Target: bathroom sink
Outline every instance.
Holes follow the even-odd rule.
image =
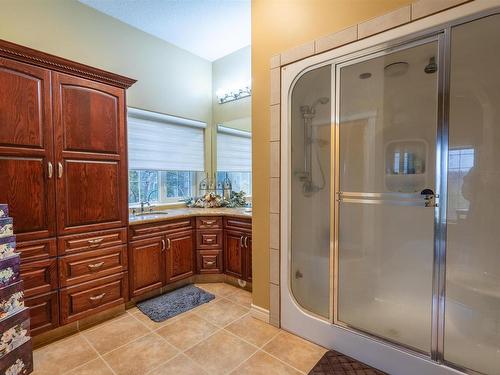
[[[169,213],[166,211],[153,211],[149,212],[135,213],[135,216],[143,216],[160,215],[166,215]]]

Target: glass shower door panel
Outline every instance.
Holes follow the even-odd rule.
[[[500,15],[494,15],[452,28],[451,38],[451,69],[448,175],[445,321],[444,352],[445,360],[485,374],[500,374],[500,200]]]
[[[292,91],[290,112],[291,136],[291,213],[290,288],[295,301],[305,310],[324,318],[330,318],[330,295],[331,265],[330,250],[330,203],[331,113],[331,65],[308,71],[299,78]]]
[[[338,255],[337,318],[339,323],[426,353],[430,353],[434,254],[435,153],[438,113],[437,109],[438,81],[437,75],[438,47],[436,40],[383,55],[350,63],[337,69],[339,88],[339,128]]]

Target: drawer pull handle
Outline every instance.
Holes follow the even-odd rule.
[[[213,220],[207,220],[203,222],[207,225],[211,225],[215,223],[215,221]]]
[[[94,271],[100,268],[104,265],[104,262],[98,262],[100,263],[90,264],[87,266],[91,271]]]
[[[88,243],[90,247],[98,247],[104,239],[105,238],[98,238],[94,239],[90,239],[89,238]]]
[[[209,266],[211,266],[215,264],[215,261],[206,261],[205,264]]]
[[[89,297],[90,301],[94,302],[99,301],[107,294],[105,293],[101,293],[101,294],[94,296]]]
[[[214,240],[210,238],[209,239],[205,239],[205,242],[210,243],[212,243]]]

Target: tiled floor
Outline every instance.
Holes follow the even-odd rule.
[[[162,375],[221,374],[290,375],[307,373],[325,353],[325,349],[251,317],[249,311],[251,300],[250,293],[223,283],[197,285],[217,296],[215,300],[161,323],[155,323],[136,308],[131,309],[121,316],[64,339],[35,350],[34,355],[35,375],[55,375],[59,374],[82,375],[122,375],[147,374]]]

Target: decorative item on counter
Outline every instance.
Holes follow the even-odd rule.
[[[13,235],[13,221],[11,217],[1,217],[0,220],[0,238],[11,236]]]
[[[190,198],[186,200],[187,206],[193,208],[210,208],[229,207],[227,208],[245,207],[247,204],[245,197],[245,193],[242,191],[238,193],[231,191],[231,198],[228,200],[224,199],[224,197],[218,194],[212,192],[198,198]]]
[[[7,204],[0,204],[0,218],[8,217],[8,212],[9,212]]]
[[[228,176],[227,172],[222,183],[222,186],[223,196],[225,200],[229,200],[231,199],[232,191],[232,183]]]
[[[10,285],[18,281],[20,277],[19,273],[20,265],[20,258],[18,254],[14,254],[16,255],[0,260],[0,287],[5,287]]]

